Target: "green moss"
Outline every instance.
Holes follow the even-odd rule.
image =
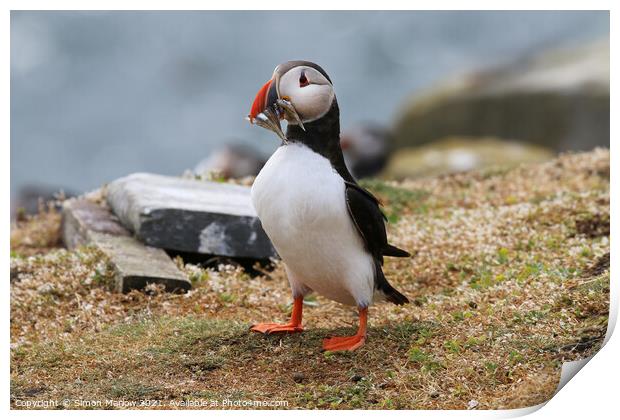
[[[408,355],[410,361],[416,363],[423,364],[429,360],[430,360],[430,356],[418,347],[412,347],[409,351]]]
[[[209,280],[209,275],[208,271],[204,270],[199,270],[201,271],[197,271],[190,273],[189,278],[191,282],[193,287],[195,287],[200,284]]]
[[[487,374],[491,375],[495,375],[499,367],[497,363],[488,361],[484,363],[485,371],[486,369]]]
[[[508,259],[509,254],[509,250],[503,247],[498,250],[497,256],[497,260],[499,264],[505,264],[509,262],[509,257]]]
[[[431,329],[427,328],[423,328],[418,331],[418,337],[415,342],[419,345],[423,345],[426,344],[429,339],[433,337],[433,332]]]
[[[444,349],[450,352],[455,354],[459,354],[461,352],[462,346],[459,340],[453,339],[455,340],[446,340],[443,345]]]
[[[523,355],[518,352],[519,351],[514,350],[509,353],[509,359],[511,363],[515,364],[521,362],[523,359]]]
[[[115,289],[115,283],[114,270],[109,262],[106,261],[105,268],[101,269],[99,268],[95,268],[95,272],[91,278],[91,285],[95,287],[101,287],[111,291]]]
[[[466,340],[463,346],[463,347],[467,349],[474,348],[478,348],[483,345],[486,341],[487,337],[483,335],[482,335],[475,337],[471,337]]]
[[[238,299],[237,298],[234,294],[228,293],[220,293],[219,296],[220,301],[221,301],[224,303],[232,303],[236,301]]]

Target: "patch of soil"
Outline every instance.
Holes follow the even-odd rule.
[[[608,214],[597,214],[581,219],[577,219],[575,222],[577,233],[585,235],[590,238],[594,238],[604,236],[609,236],[610,232],[610,218]]]
[[[610,253],[608,252],[599,258],[593,265],[589,267],[584,271],[584,275],[588,277],[596,277],[602,274],[610,268]]]

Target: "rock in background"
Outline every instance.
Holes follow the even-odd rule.
[[[60,187],[55,187],[39,184],[30,184],[22,187],[18,190],[16,196],[11,198],[11,219],[12,221],[19,217],[26,215],[31,215],[39,213],[41,209],[51,205],[59,209],[62,201],[66,198],[70,198],[76,196],[76,192]]]
[[[148,245],[169,250],[194,253],[208,254],[238,258],[268,259],[277,255],[270,241],[261,226],[250,200],[250,189],[240,185],[178,178],[144,173],[136,173],[110,183],[107,188],[107,202],[125,227],[133,231],[136,237]]]
[[[554,154],[550,149],[534,145],[490,137],[484,138],[453,137],[439,140],[423,146],[399,149],[393,156],[382,175],[388,178],[402,180],[408,178],[414,178],[462,172],[477,169],[483,169],[493,167],[500,167],[509,168],[521,163],[530,163],[543,162],[552,158]]]
[[[415,95],[406,106],[396,121],[394,148],[417,146],[448,137],[492,137],[517,140],[546,147],[555,151],[576,150],[588,150],[595,146],[610,146],[609,63],[609,40],[568,50],[551,51],[530,57],[490,70],[464,76],[440,87],[422,96]]]

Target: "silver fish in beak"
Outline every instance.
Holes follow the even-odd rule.
[[[277,99],[276,103],[281,109],[284,114],[286,119],[298,125],[305,131],[305,128],[301,119],[291,102],[287,100],[283,99]]]
[[[278,110],[274,106],[270,106],[256,116],[253,120],[249,117],[250,122],[269,130],[277,134],[279,138],[283,140],[286,144],[287,139],[284,133],[281,128],[280,121],[280,116]]]
[[[277,81],[271,79],[259,90],[253,103],[249,114],[247,118],[249,122],[274,132],[285,142],[288,140],[281,127],[280,121],[284,119],[298,125],[305,130],[303,123],[299,115],[290,101],[279,97],[277,91]]]

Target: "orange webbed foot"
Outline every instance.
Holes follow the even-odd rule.
[[[250,329],[252,331],[261,333],[265,334],[288,333],[290,334],[295,333],[299,333],[303,331],[303,327],[300,325],[288,324],[266,323],[262,323],[253,325]]]
[[[301,324],[302,320],[303,300],[303,296],[297,296],[294,300],[290,323],[285,324],[269,323],[264,323],[256,324],[250,327],[251,331],[257,332],[265,334],[288,333],[289,334],[302,332],[303,328]]]
[[[323,351],[353,351],[363,346],[365,342],[366,337],[363,335],[353,335],[355,336],[339,337],[335,337],[327,338],[323,340]]]
[[[331,337],[323,340],[323,351],[353,351],[359,348],[365,344],[367,324],[367,314],[368,310],[366,306],[359,309],[359,314],[360,322],[358,330],[356,334],[352,336],[340,337]]]

